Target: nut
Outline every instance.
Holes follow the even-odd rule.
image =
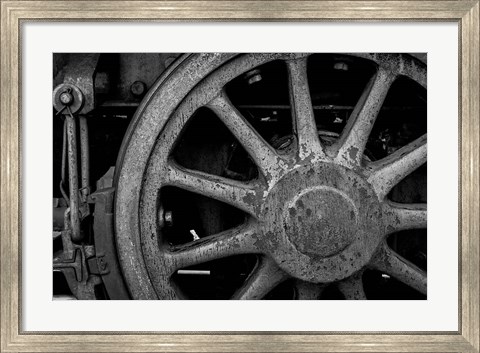
[[[146,90],[146,86],[144,82],[140,81],[136,81],[130,86],[130,90],[133,95],[137,97],[142,97]]]
[[[172,211],[165,211],[164,216],[165,225],[169,227],[173,226],[173,216]]]
[[[67,106],[72,104],[74,99],[72,94],[71,94],[68,92],[63,92],[59,97],[59,99],[62,104]]]

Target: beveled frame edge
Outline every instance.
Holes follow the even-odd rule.
[[[1,13],[0,139],[0,232],[0,313],[0,352],[134,352],[157,351],[173,352],[186,351],[224,352],[228,351],[249,352],[458,352],[478,353],[480,345],[479,323],[480,237],[480,172],[480,133],[479,6],[479,1],[267,1],[69,1],[1,1]],[[20,168],[21,162],[20,135],[20,22],[25,21],[48,20],[54,21],[69,20],[115,21],[128,20],[219,20],[223,21],[244,20],[286,21],[295,19],[317,21],[333,20],[338,21],[381,20],[454,21],[459,23],[460,67],[460,201],[460,256],[461,302],[459,331],[452,333],[420,333],[416,334],[394,333],[281,333],[161,333],[27,333],[20,329],[20,221]]]

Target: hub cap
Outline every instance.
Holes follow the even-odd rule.
[[[261,218],[263,226],[263,238],[267,247],[280,267],[292,276],[311,282],[330,282],[342,279],[361,269],[369,260],[381,237],[380,223],[382,213],[378,199],[371,187],[362,176],[346,168],[330,162],[319,162],[313,165],[308,165],[295,168],[277,183],[268,196]]]
[[[285,226],[285,231],[289,239],[300,252],[309,256],[322,258],[334,255],[345,249],[354,239],[354,234],[356,233],[357,215],[358,211],[348,196],[333,188],[327,187],[319,186],[305,190],[290,202],[284,212]]]

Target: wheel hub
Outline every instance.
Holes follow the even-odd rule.
[[[297,166],[279,181],[268,195],[262,218],[264,226],[263,238],[266,245],[280,267],[294,277],[313,282],[329,282],[341,280],[361,269],[370,259],[381,238],[381,207],[375,193],[362,175],[340,165],[323,161],[315,164]]]
[[[318,186],[311,189],[307,189],[292,200],[284,210],[285,218],[287,222],[285,230],[289,239],[301,253],[311,256],[327,257],[335,254],[345,249],[354,239],[358,211],[350,198],[342,192],[334,188],[322,186]]]

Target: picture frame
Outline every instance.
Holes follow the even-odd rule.
[[[479,1],[228,1],[1,1],[1,135],[0,199],[1,203],[1,280],[1,352],[142,352],[147,351],[190,352],[289,352],[479,352],[480,346],[480,182],[480,88]],[[21,24],[30,21],[69,21],[293,21],[425,21],[456,22],[459,26],[459,149],[460,153],[459,222],[459,327],[457,332],[410,333],[360,332],[337,333],[333,332],[214,332],[176,333],[110,332],[26,332],[21,328],[22,309],[21,286],[22,247],[21,240],[21,201],[22,161],[21,138],[22,125],[21,98]]]

